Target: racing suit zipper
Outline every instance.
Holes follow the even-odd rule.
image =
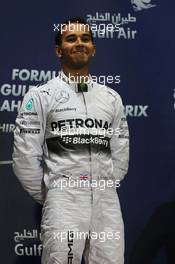
[[[93,203],[93,197],[92,182],[92,169],[91,165],[92,167],[91,163],[92,165],[91,149],[91,143],[89,143],[89,155],[90,169],[90,177],[91,191],[91,206]],[[87,118],[88,116],[88,112],[85,96],[83,92],[82,93],[83,99],[85,108],[86,116]],[[89,136],[90,138],[90,135]]]

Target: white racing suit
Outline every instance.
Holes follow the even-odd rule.
[[[87,92],[77,92],[77,85],[69,82],[64,73],[60,71],[59,76],[40,86],[32,88],[25,96],[16,121],[16,127],[14,135],[13,169],[23,186],[34,199],[40,203],[44,203],[43,207],[41,228],[43,249],[42,264],[80,264],[83,253],[86,263],[95,264],[124,264],[124,229],[119,200],[116,190],[128,169],[129,149],[128,128],[121,99],[118,93],[103,85],[90,81]]]

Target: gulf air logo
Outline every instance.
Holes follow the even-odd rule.
[[[156,6],[156,5],[151,3],[152,0],[131,0],[131,3],[133,7],[134,11],[140,11],[142,10],[151,8]]]

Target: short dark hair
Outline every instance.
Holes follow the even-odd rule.
[[[88,23],[87,23],[86,19],[85,19],[81,17],[74,17],[69,19],[68,19],[64,22],[61,24],[63,25],[65,24],[66,25],[70,23],[77,23],[87,25],[89,26],[89,30],[91,35],[91,39],[93,43],[94,41],[93,35],[90,24]],[[61,45],[62,35],[62,33],[60,29],[58,30],[57,31],[55,35],[55,44],[57,45]]]

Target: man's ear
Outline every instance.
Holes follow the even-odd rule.
[[[96,52],[96,46],[97,45],[93,44],[94,49],[92,55],[93,56],[95,56]]]
[[[63,57],[62,56],[62,51],[61,46],[57,45],[56,46],[56,53],[59,58]]]

